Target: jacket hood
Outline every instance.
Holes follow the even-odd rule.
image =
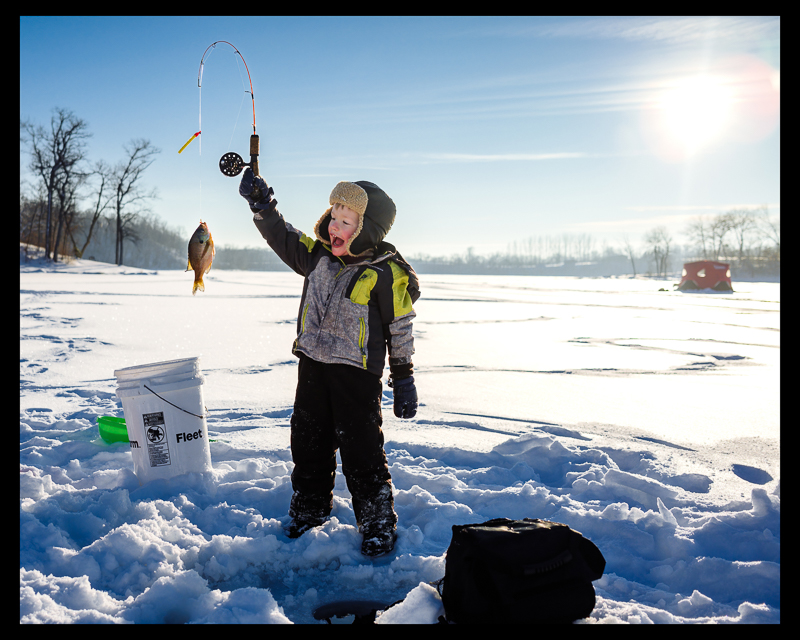
[[[339,182],[330,197],[331,205],[338,203],[344,204],[359,213],[359,223],[356,230],[346,245],[346,253],[353,257],[362,257],[373,251],[383,240],[393,225],[396,213],[396,206],[390,197],[375,184],[367,181],[360,181],[353,183]],[[315,225],[314,230],[316,237],[325,244],[331,245],[330,235],[328,229],[331,219],[332,205],[324,213]],[[342,195],[349,193],[362,191],[366,194],[367,202],[362,214],[359,210],[363,207],[354,208],[349,201],[343,201]],[[350,188],[357,184],[357,189]]]

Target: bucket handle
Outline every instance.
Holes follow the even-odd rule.
[[[170,402],[155,392],[146,385],[141,385],[146,389],[168,404],[188,414],[196,417],[201,419],[205,418],[208,414],[207,407],[204,407],[205,411],[206,411],[205,415],[198,415],[188,411]]]

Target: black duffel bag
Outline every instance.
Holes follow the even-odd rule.
[[[595,593],[592,581],[601,578],[606,562],[596,545],[566,525],[538,519],[511,520],[506,518],[498,518],[479,524],[452,526],[453,536],[446,555],[445,575],[440,589],[447,620],[456,623],[567,623],[590,615],[595,605]]]

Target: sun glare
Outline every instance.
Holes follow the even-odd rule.
[[[732,56],[715,63],[713,72],[681,77],[661,86],[642,114],[642,131],[649,146],[660,158],[669,162],[681,162],[726,143],[753,143],[764,139],[776,130],[780,121],[780,71],[752,56]]]
[[[728,124],[733,98],[732,92],[720,79],[710,76],[699,76],[682,80],[664,93],[659,105],[663,120],[662,125],[674,144],[682,149],[685,156],[690,156],[720,136],[725,130]]]

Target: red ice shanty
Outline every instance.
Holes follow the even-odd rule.
[[[729,264],[713,261],[698,261],[684,264],[681,282],[676,289],[683,291],[705,289],[711,289],[719,291],[733,291],[731,281]]]

